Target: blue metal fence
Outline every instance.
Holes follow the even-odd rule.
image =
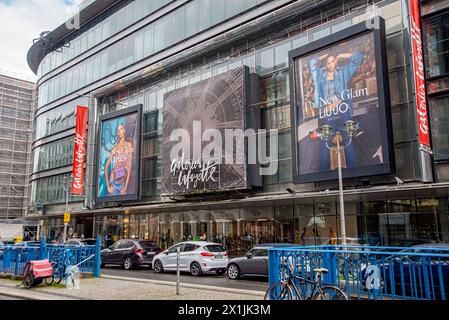
[[[285,279],[291,272],[300,277],[313,280],[316,275],[313,269],[324,268],[329,271],[321,277],[320,284],[330,284],[342,287],[351,299],[395,300],[404,299],[433,300],[446,300],[449,292],[449,248],[436,246],[430,247],[381,247],[341,245],[337,246],[312,246],[308,247],[296,246],[269,249],[269,279],[270,285]],[[310,288],[301,288],[300,292],[305,296],[310,292]],[[299,280],[295,280],[295,285],[300,286]]]
[[[69,266],[77,266],[81,272],[90,273],[99,278],[100,274],[101,250],[101,241],[98,236],[96,245],[84,246],[62,245],[51,245],[45,243],[44,237],[39,245],[23,245],[19,244],[13,245],[0,245],[0,273],[16,275],[21,275],[26,264],[30,261],[47,259],[54,264],[54,277],[63,278]]]

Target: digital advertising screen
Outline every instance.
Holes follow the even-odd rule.
[[[340,154],[341,165],[344,178],[386,174],[391,172],[393,162],[391,148],[391,119],[389,101],[386,56],[384,41],[384,27],[383,19],[379,29],[367,29],[364,23],[349,28],[290,52],[292,90],[292,102],[293,170],[295,183],[313,182],[337,179],[338,167],[338,149]]]
[[[243,139],[237,139],[233,136],[229,136],[229,132],[243,132],[245,128],[246,84],[248,70],[245,66],[227,72],[173,91],[167,92],[164,96],[164,102],[162,178],[162,194],[188,194],[200,192],[211,192],[223,190],[243,189],[247,188],[247,170],[245,145]]]
[[[102,116],[100,119],[97,160],[98,158],[97,185],[97,202],[117,201],[128,200],[135,200],[139,198],[140,152],[140,138],[141,106],[139,105]]]

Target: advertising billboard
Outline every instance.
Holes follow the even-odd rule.
[[[291,76],[291,94],[292,132],[293,170],[295,183],[304,183],[337,179],[338,165],[338,147],[340,147],[341,166],[344,178],[365,176],[390,173],[393,166],[393,154],[391,148],[391,118],[388,91],[388,79],[385,48],[384,21],[380,18],[380,29],[369,29],[364,22],[290,52]]]
[[[72,170],[73,179],[72,186],[72,194],[80,195],[84,195],[84,167],[86,152],[86,137],[87,129],[88,111],[88,107],[82,106],[77,106],[76,117],[76,125],[74,143],[73,167]]]
[[[140,168],[140,143],[141,121],[141,105],[137,105],[129,108],[108,114],[100,117],[100,122],[98,134],[97,171],[97,202],[121,201],[130,200],[137,200],[139,196]]]
[[[430,130],[428,116],[426,84],[425,80],[424,61],[422,39],[421,22],[420,5],[418,0],[409,0],[410,10],[410,31],[412,47],[414,74],[415,95],[417,112],[418,128],[418,136],[420,145],[424,150],[429,151],[431,150],[430,139]]]
[[[234,130],[245,130],[246,83],[248,71],[247,67],[242,67],[164,94],[163,150],[162,169],[162,194],[183,194],[247,188],[247,165],[245,159],[245,144],[243,139],[224,140]]]

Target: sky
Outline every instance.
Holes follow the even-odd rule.
[[[26,58],[28,51],[32,44],[33,39],[38,38],[40,33],[44,31],[51,31],[60,25],[77,12],[78,6],[83,0],[0,0],[0,69],[22,75],[37,81],[37,77],[28,66]]]

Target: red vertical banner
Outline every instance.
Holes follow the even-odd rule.
[[[72,194],[83,195],[84,191],[84,165],[86,153],[86,143],[87,125],[88,107],[81,106],[77,106],[76,117],[76,126],[74,144],[73,169],[73,173]]]
[[[416,102],[418,126],[419,140],[420,145],[430,151],[430,130],[428,116],[428,112],[426,94],[426,89],[423,50],[420,10],[419,0],[410,0],[410,28],[412,48],[412,53],[414,70],[415,88],[415,98]]]

